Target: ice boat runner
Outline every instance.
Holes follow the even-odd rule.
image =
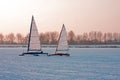
[[[68,49],[69,51],[67,39],[67,33],[64,25],[63,23],[62,29],[60,33],[60,35],[58,41],[57,47],[55,53],[56,54],[49,54],[49,56],[70,56],[70,54],[68,54]]]
[[[39,56],[40,54],[44,54],[48,55],[48,53],[43,53],[42,49],[41,48],[41,43],[40,42],[38,30],[33,16],[32,17],[30,29],[30,32],[28,42],[28,47],[27,52],[22,53],[21,55],[20,53],[20,56],[29,55]]]

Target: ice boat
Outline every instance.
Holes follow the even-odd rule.
[[[18,56],[30,55],[39,56],[40,54],[44,54],[48,55],[48,53],[44,53],[42,50],[41,46],[41,42],[40,42],[38,30],[33,16],[32,17],[30,29],[30,32],[28,42],[28,48],[26,52],[24,52]]]
[[[66,29],[64,25],[65,24],[63,24],[60,34],[58,41],[58,42],[55,53],[53,54],[49,54],[49,56],[70,56],[69,52],[68,54],[69,49],[67,39],[67,34]]]

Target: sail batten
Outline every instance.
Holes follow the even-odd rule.
[[[28,47],[28,51],[33,50],[41,50],[40,40],[39,39],[39,35],[35,21],[33,15],[32,18],[31,25],[29,37]]]
[[[68,48],[67,35],[67,33],[64,25],[63,23],[62,29],[60,33],[59,39],[58,40],[58,44],[56,50],[55,54],[56,53],[59,53],[57,52],[62,51],[62,53],[66,53],[69,49]]]

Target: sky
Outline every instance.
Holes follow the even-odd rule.
[[[60,32],[63,23],[68,31],[73,30],[76,34],[80,34],[86,32],[94,31],[109,32],[120,32],[120,0],[0,0],[0,33],[7,34],[12,32],[13,33],[20,33],[25,34],[29,33],[29,30],[32,16],[33,14],[39,31],[39,32],[56,31]]]

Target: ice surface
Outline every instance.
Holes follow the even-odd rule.
[[[27,49],[21,48],[4,48],[6,49],[0,48],[0,80],[120,80],[120,48],[80,48],[71,48],[69,52],[72,55],[69,57],[51,56],[17,56]],[[43,50],[46,52],[50,53],[54,53],[55,49],[53,48],[44,48]]]

